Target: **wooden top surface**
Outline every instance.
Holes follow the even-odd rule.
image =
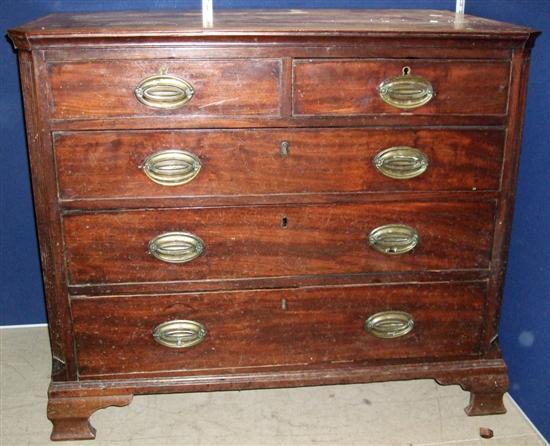
[[[467,15],[460,17],[453,12],[441,10],[330,10],[325,9],[301,10],[296,9],[284,10],[254,10],[219,10],[215,11],[213,28],[203,28],[200,11],[109,12],[93,13],[57,13],[46,16],[10,31],[24,33],[29,37],[36,36],[56,36],[82,34],[103,36],[114,35],[153,35],[228,34],[247,35],[252,34],[267,35],[324,34],[403,33],[502,34],[528,34],[534,31],[528,28]]]

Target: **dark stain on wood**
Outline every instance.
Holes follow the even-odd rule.
[[[495,337],[511,227],[530,53],[538,33],[532,29],[443,11],[310,10],[302,11],[219,11],[214,28],[203,30],[198,13],[127,13],[54,14],[9,31],[19,55],[34,198],[54,365],[47,409],[55,440],[94,438],[95,431],[87,419],[103,407],[128,405],[134,394],[284,387],[430,378],[441,384],[458,384],[471,394],[468,415],[504,413],[502,398],[508,387],[507,373]],[[190,184],[168,188],[150,182],[141,169],[144,158],[156,151],[171,148],[189,150],[199,157],[204,167]],[[161,71],[189,80],[195,90],[194,98],[180,109],[160,110],[138,102],[133,91],[140,81]],[[432,84],[436,96],[427,104],[409,111],[383,103],[377,91],[380,82],[401,74],[405,65]],[[189,264],[163,264],[146,252],[148,241],[161,232],[191,230],[206,242],[206,252]],[[425,152],[430,164],[424,175],[408,180],[388,179],[375,170],[371,160],[380,150],[399,145],[413,146]],[[369,248],[367,238],[373,227],[390,223],[407,224],[418,229],[421,241],[412,253],[388,257]],[[151,330],[164,321],[183,318],[197,320],[209,328],[205,341],[189,349],[171,349],[154,342]],[[378,340],[363,329],[367,316],[387,310],[409,311],[417,326],[402,338]],[[281,156],[281,141],[289,142],[289,152]]]

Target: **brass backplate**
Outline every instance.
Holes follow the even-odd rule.
[[[165,322],[154,328],[153,335],[156,342],[164,346],[172,348],[188,348],[196,345],[202,342],[207,335],[207,331],[204,325],[198,322],[189,320],[175,320]]]
[[[388,339],[400,337],[405,335],[413,330],[415,323],[413,316],[407,312],[392,310],[377,313],[370,316],[365,323],[365,330],[376,337]]]

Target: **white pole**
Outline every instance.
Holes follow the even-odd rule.
[[[202,16],[203,28],[212,28],[213,26],[213,0],[202,0]]]
[[[456,14],[464,15],[465,11],[465,0],[456,0]]]

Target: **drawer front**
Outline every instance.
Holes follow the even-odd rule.
[[[504,133],[499,130],[409,130],[321,129],[317,130],[264,130],[113,132],[58,133],[54,136],[60,193],[62,199],[91,198],[109,198],[247,195],[262,194],[385,191],[495,190],[499,188]],[[196,157],[194,168],[189,158],[182,159],[183,151]]]
[[[508,85],[510,73],[509,62],[487,61],[461,61],[393,59],[383,60],[338,60],[318,59],[316,60],[294,60],[294,82],[293,107],[295,115],[347,115],[398,114],[402,113],[430,115],[445,114],[472,115],[505,115],[507,111]],[[405,109],[387,103],[380,95],[379,88],[385,81],[387,86],[392,81],[394,90],[393,97],[407,104]],[[399,80],[403,81],[403,70],[409,68],[409,77],[422,78],[415,84],[406,84],[405,88],[396,86]],[[428,102],[429,96],[425,90],[427,85],[431,86],[433,96]]]
[[[152,115],[161,116],[220,116],[279,115],[279,85],[281,74],[281,62],[277,59],[250,59],[246,60],[182,60],[95,61],[67,63],[51,63],[48,67],[51,102],[51,116],[55,119],[111,118],[115,117]],[[188,101],[182,105],[174,108],[178,103],[178,96],[187,94]],[[136,94],[137,89],[149,100],[148,105],[141,102]],[[173,76],[190,85],[185,87],[175,82]],[[163,78],[143,81],[155,76],[166,76]],[[190,87],[193,94],[188,93]]]
[[[72,303],[73,325],[77,347],[80,376],[177,370],[232,369],[260,366],[279,366],[316,363],[365,361],[381,359],[437,358],[473,355],[477,353],[482,320],[485,283],[441,284],[412,284],[315,288],[193,294],[164,296],[123,296],[89,299],[74,299]],[[153,338],[155,328],[174,320],[192,321],[204,331],[180,332],[180,339],[194,340],[195,344],[187,347],[177,341],[163,345]],[[366,331],[364,323],[372,316],[381,313],[387,317],[388,312],[408,313],[413,322],[404,322],[400,327],[377,324],[377,330]],[[158,336],[159,341],[177,339],[178,334],[164,332],[165,337]],[[389,327],[397,338],[377,337],[388,333]]]
[[[69,279],[72,284],[206,280],[330,274],[488,268],[495,209],[492,202],[418,202],[403,204],[332,205],[296,207],[217,208],[106,212],[93,214],[73,214],[64,217],[65,246]],[[384,248],[384,243],[395,244],[395,253],[384,253],[375,248]],[[393,231],[381,230],[373,232],[375,228],[398,224]]]

